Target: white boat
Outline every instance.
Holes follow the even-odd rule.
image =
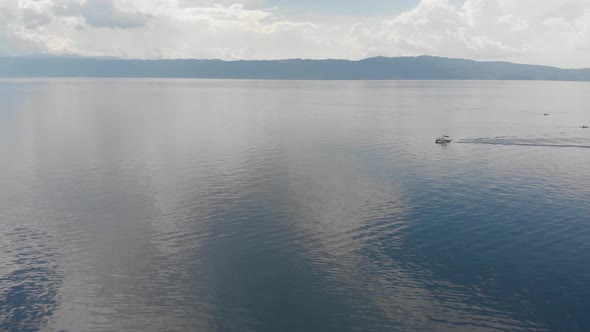
[[[452,142],[452,141],[448,135],[442,135],[442,136],[436,139],[435,142],[437,144],[444,144]]]

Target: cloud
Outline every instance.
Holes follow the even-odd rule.
[[[87,0],[87,2],[81,7],[83,15],[89,25],[96,27],[105,27],[127,29],[140,27],[146,24],[147,22],[152,16],[139,11],[127,10],[122,10],[116,7],[114,0]]]
[[[35,2],[30,2],[25,4],[21,10],[21,14],[24,27],[28,29],[34,29],[46,25],[50,23],[52,19],[48,12],[48,8],[51,4],[45,1],[37,1]]]
[[[237,4],[243,6],[247,8],[254,8],[260,6],[264,4],[264,0],[178,0],[178,6],[181,8],[197,8],[208,7],[216,5],[229,6]]]
[[[481,60],[503,60],[573,67],[590,66],[588,53],[590,38],[590,0],[541,2],[534,0],[423,0],[412,10],[380,19],[363,17],[317,18],[310,20],[296,19],[276,8],[267,8],[263,0],[1,0],[0,14],[8,17],[0,22],[0,41],[6,44],[0,47],[1,52],[14,54],[28,50],[140,58],[211,58],[234,59],[323,58],[341,58],[358,59],[370,56],[434,55],[471,58]]]
[[[124,29],[138,28],[143,26],[154,16],[136,10],[119,8],[114,0],[86,0],[85,2],[69,1],[58,3],[53,8],[53,13],[58,16],[73,17],[80,17],[84,19],[87,24],[93,27],[102,27]]]
[[[25,24],[23,18],[21,17],[17,1],[7,1],[5,2],[0,2],[0,55],[9,55],[28,52],[44,47],[44,43],[33,35],[26,33]]]
[[[468,0],[462,7],[458,8],[443,0],[424,0],[415,8],[396,17],[384,20],[380,25],[358,24],[353,34],[358,37],[361,44],[368,45],[374,55],[415,55],[428,54],[481,59],[502,59],[521,54],[526,50],[521,39],[515,41],[513,37],[507,37],[505,31],[522,29],[522,22],[512,21],[502,13],[501,9],[496,1],[476,0]]]
[[[51,23],[51,18],[48,14],[36,11],[36,10],[28,8],[24,8],[22,11],[22,15],[24,26],[29,29],[35,28]]]
[[[82,6],[79,2],[75,1],[60,1],[56,2],[52,8],[53,12],[56,16],[80,16],[82,12]]]

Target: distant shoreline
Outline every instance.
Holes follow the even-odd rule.
[[[378,57],[355,61],[347,60],[245,60],[233,61],[211,60],[137,60],[126,59],[44,56],[32,57],[8,57],[0,58],[0,77],[7,78],[159,78],[266,80],[321,80],[336,81],[375,80],[379,81],[390,80],[477,80],[538,81],[590,81],[590,69],[565,69],[547,66],[519,64],[507,62],[481,62],[470,60],[427,56],[386,58]]]
[[[52,80],[56,81],[61,80],[65,82],[70,81],[82,81],[86,80],[91,81],[122,81],[139,82],[143,81],[147,82],[152,81],[190,81],[233,81],[244,82],[248,81],[259,82],[360,82],[459,82],[507,82],[556,83],[590,83],[590,80],[545,80],[537,79],[533,80],[529,79],[286,79],[264,78],[260,79],[254,78],[210,78],[188,77],[141,77],[119,76],[58,76],[16,77],[0,76],[0,83],[21,82],[40,82]]]

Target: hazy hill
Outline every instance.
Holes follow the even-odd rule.
[[[545,80],[590,81],[590,69],[562,69],[554,67],[516,64],[505,62],[478,62],[470,60],[426,56],[412,57],[397,57],[393,58],[377,57],[358,61],[340,60],[303,60],[299,59],[285,60],[255,61],[189,60],[131,60],[108,58],[87,58],[67,56],[29,56],[25,57],[10,57],[0,58],[0,77],[137,77],[259,79],[383,80],[390,79],[411,80],[434,79],[499,80]]]

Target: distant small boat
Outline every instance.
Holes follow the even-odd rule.
[[[548,113],[544,113],[544,116],[549,116],[549,114]]]
[[[588,126],[585,125],[581,126],[581,128],[586,129],[590,127]]]
[[[442,135],[442,136],[436,139],[435,142],[437,144],[444,144],[452,142],[452,141],[448,135]]]

